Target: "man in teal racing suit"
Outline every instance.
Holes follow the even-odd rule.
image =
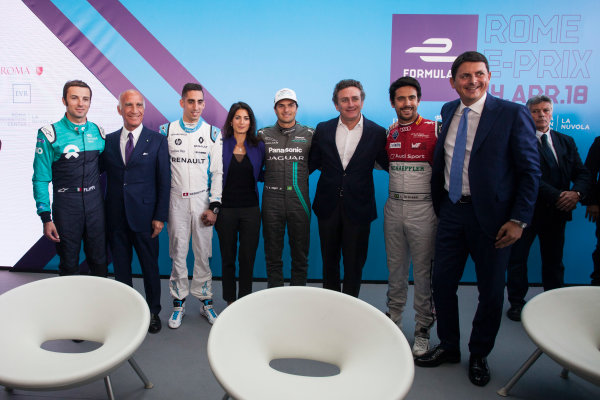
[[[105,145],[103,128],[87,120],[86,116],[90,106],[92,94],[91,89],[85,82],[74,80],[64,84],[62,101],[66,108],[65,116],[59,122],[39,128],[34,159],[33,190],[38,214],[42,219],[44,236],[55,243],[60,260],[59,267],[59,275],[71,275],[79,273],[79,255],[82,238],[87,262],[92,275],[107,276],[107,263],[105,237],[105,223],[102,192],[99,183],[99,174],[98,159]],[[51,211],[48,185],[51,181],[53,185],[53,202]]]

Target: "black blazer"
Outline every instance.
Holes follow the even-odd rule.
[[[388,162],[385,148],[386,140],[386,129],[363,117],[363,132],[354,154],[344,171],[336,145],[335,138],[339,117],[318,124],[314,134],[309,157],[309,166],[310,172],[320,168],[321,172],[312,207],[318,218],[328,218],[342,199],[344,210],[348,218],[360,223],[369,223],[377,218],[376,206],[374,193],[373,170],[376,161],[386,170]]]
[[[567,135],[551,130],[550,131],[553,146],[557,156],[560,173],[560,177],[552,177],[548,161],[540,150],[540,165],[542,173],[536,205],[536,214],[540,213],[544,213],[547,218],[549,213],[556,217],[566,220],[572,220],[572,211],[566,212],[558,210],[555,205],[561,192],[570,190],[580,192],[583,200],[589,193],[591,182],[591,175],[587,168],[583,165],[573,138]],[[537,146],[542,146],[539,142]],[[571,189],[571,182],[573,185]]]
[[[105,149],[101,156],[101,168],[107,172],[107,186],[105,203],[107,224],[109,231],[121,225],[126,221],[133,232],[151,232],[152,220],[166,221],[168,216],[170,189],[170,169],[167,140],[165,136],[143,127],[128,165],[124,164],[120,147],[120,141],[121,129],[106,136]]]

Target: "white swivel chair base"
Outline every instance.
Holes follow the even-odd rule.
[[[501,396],[508,396],[511,389],[540,356],[543,352],[563,367],[560,377],[566,380],[570,371],[592,383],[600,386],[600,354],[598,350],[597,339],[600,335],[600,320],[594,317],[600,308],[600,288],[583,286],[550,290],[535,297],[526,304],[522,313],[522,322],[527,333],[537,347],[533,353],[516,372],[512,378],[501,388],[496,392]]]

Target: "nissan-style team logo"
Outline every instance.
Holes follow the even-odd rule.
[[[182,141],[179,137],[178,139],[175,140],[175,144],[177,145],[181,145]]]
[[[448,101],[456,98],[456,93],[451,87],[447,79],[451,77],[451,65],[457,56],[464,52],[477,50],[478,15],[462,15],[394,14],[392,24],[392,41],[391,74],[390,78],[392,82],[403,76],[410,76],[418,80],[422,88],[422,100],[429,101]]]
[[[66,146],[63,151],[64,154],[66,159],[69,159],[73,157],[76,158],[78,158],[79,154],[77,153],[81,150],[75,145],[71,144],[71,145]]]

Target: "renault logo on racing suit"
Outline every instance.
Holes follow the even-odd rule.
[[[75,145],[72,144],[65,147],[63,152],[65,153],[65,158],[68,159],[72,158],[73,157],[78,158],[79,154],[77,153],[81,150]]]

